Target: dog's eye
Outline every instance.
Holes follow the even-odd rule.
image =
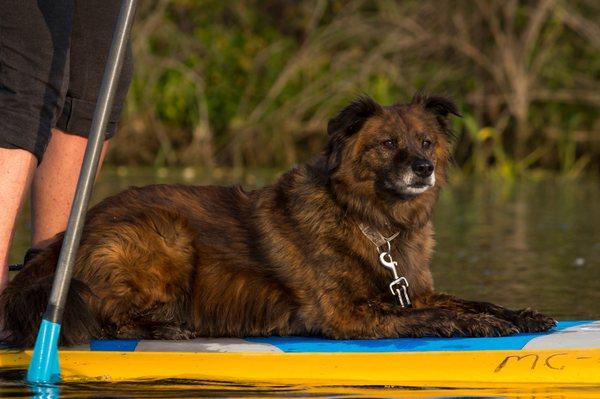
[[[433,143],[429,140],[426,139],[422,141],[422,147],[425,149],[429,149]]]
[[[381,145],[384,147],[388,149],[395,149],[396,147],[396,143],[395,141],[390,139],[391,140],[386,140],[381,142]]]

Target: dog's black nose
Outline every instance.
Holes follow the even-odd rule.
[[[412,169],[416,175],[422,178],[424,178],[429,177],[432,173],[434,169],[434,167],[432,163],[428,160],[424,159],[416,159],[412,164]]]

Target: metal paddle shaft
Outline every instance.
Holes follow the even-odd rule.
[[[55,382],[60,380],[60,370],[58,362],[58,340],[63,313],[73,271],[76,255],[80,240],[86,212],[96,173],[104,139],[104,134],[111,111],[115,91],[119,82],[119,76],[135,11],[136,0],[124,0],[121,6],[95,110],[75,195],[63,241],[48,305],[39,330],[26,380],[33,382]]]

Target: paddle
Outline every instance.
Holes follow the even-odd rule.
[[[55,382],[60,381],[60,368],[58,360],[58,342],[64,308],[70,284],[75,259],[80,239],[87,208],[97,169],[106,127],[112,108],[114,93],[119,81],[119,77],[135,10],[136,0],[123,0],[117,22],[94,114],[73,204],[71,210],[59,258],[48,305],[43,317],[39,330],[26,379],[31,382]]]

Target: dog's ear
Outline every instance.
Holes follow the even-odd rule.
[[[447,116],[451,114],[462,117],[457,107],[453,101],[446,97],[437,95],[429,96],[426,95],[422,92],[417,92],[413,97],[410,105],[420,105],[427,111],[434,114],[442,132],[451,139],[455,137],[448,124]]]
[[[382,107],[371,98],[363,95],[356,99],[343,109],[333,118],[328,123],[327,130],[329,138],[327,150],[327,160],[328,170],[331,175],[334,171],[339,167],[343,153],[343,149],[347,138],[358,132],[369,118],[383,111]]]
[[[370,117],[382,111],[382,107],[368,96],[360,96],[342,110],[333,118],[329,121],[327,130],[330,137],[337,133],[341,133],[346,136],[349,136],[359,131],[369,117]]]
[[[455,103],[450,99],[446,97],[437,95],[428,96],[422,91],[418,91],[413,97],[410,104],[413,105],[420,105],[427,111],[432,113],[438,117],[446,118],[450,114],[462,117]]]
[[[438,116],[446,117],[450,114],[462,117],[457,107],[453,101],[445,97],[441,96],[431,96],[426,98],[423,104],[424,108]]]

